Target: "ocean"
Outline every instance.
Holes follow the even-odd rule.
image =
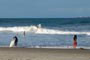
[[[9,46],[11,41],[14,36],[17,36],[18,38],[18,47],[24,47],[28,48],[32,47],[36,48],[47,47],[51,47],[53,48],[58,47],[58,48],[62,47],[67,48],[71,48],[73,45],[73,36],[76,35],[77,35],[77,47],[90,47],[90,18],[0,18],[0,47],[2,47]]]

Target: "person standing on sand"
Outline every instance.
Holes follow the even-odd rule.
[[[16,47],[18,42],[18,40],[17,36],[14,36],[10,44],[10,47]]]
[[[73,40],[73,48],[76,48],[77,46],[77,35],[74,35]]]

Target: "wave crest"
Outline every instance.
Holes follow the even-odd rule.
[[[9,31],[14,32],[32,32],[38,34],[59,34],[68,35],[71,34],[69,35],[76,34],[83,34],[90,35],[90,32],[84,32],[70,31],[63,31],[54,29],[50,29],[42,28],[41,25],[37,25],[39,26],[30,26],[16,27],[0,27],[0,31],[5,31],[5,32]]]

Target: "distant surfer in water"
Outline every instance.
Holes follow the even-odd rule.
[[[17,36],[14,36],[10,44],[10,47],[16,47],[18,42],[18,40]]]
[[[23,34],[24,36],[25,38],[25,30]]]
[[[77,46],[77,35],[74,35],[73,40],[73,47],[76,48]]]

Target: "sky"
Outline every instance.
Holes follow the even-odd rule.
[[[90,0],[0,0],[0,18],[64,18],[77,17],[86,16],[84,17],[89,16],[90,16]]]

